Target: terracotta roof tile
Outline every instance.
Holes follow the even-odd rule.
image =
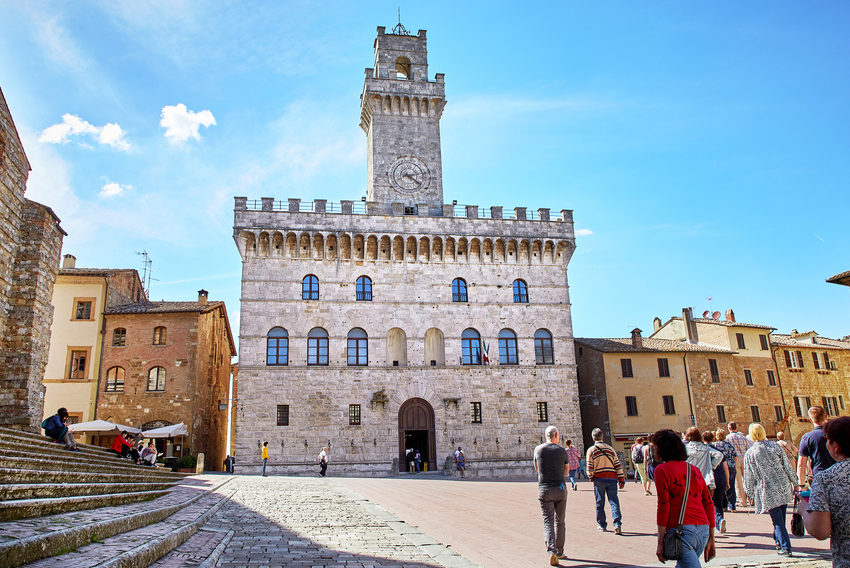
[[[727,353],[731,354],[736,352],[723,348],[701,344],[695,344],[674,340],[647,338],[642,339],[643,348],[633,347],[631,338],[574,338],[575,342],[603,352],[694,352]]]
[[[152,302],[148,301],[117,306],[111,308],[104,312],[108,315],[129,314],[135,314],[197,312],[198,313],[209,311],[220,306],[224,308],[224,302],[218,301],[212,301],[202,305],[195,301],[168,301]]]
[[[770,334],[771,344],[781,346],[818,348],[835,349],[841,349],[850,350],[850,341],[845,341],[828,338],[820,336],[817,336],[814,343],[806,341],[797,341],[793,339],[791,335],[779,334]]]

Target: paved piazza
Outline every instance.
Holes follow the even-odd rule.
[[[527,567],[548,565],[534,482],[462,480],[433,475],[392,478],[326,478],[237,476],[229,486],[238,492],[207,524],[207,528],[235,531],[217,566],[225,568],[241,566],[382,567]],[[620,494],[624,515],[624,536],[596,532],[592,486],[586,482],[568,496],[567,556],[560,566],[589,567],[661,566],[654,557],[655,501],[632,483]],[[820,542],[810,537],[792,538],[795,552],[794,564],[782,563],[773,550],[769,517],[744,512],[728,515],[728,534],[717,537],[718,557],[709,566],[768,566],[827,567],[828,541]]]

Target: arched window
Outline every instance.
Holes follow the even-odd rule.
[[[126,345],[126,328],[116,328],[113,332],[112,346],[117,347],[122,347]]]
[[[323,328],[313,328],[308,334],[308,352],[307,365],[315,365],[328,366],[328,334]]]
[[[306,275],[302,281],[302,299],[307,300],[319,300],[319,279],[314,275]]]
[[[158,366],[150,369],[148,375],[147,391],[165,391],[166,373],[166,369]]]
[[[367,276],[361,276],[356,279],[356,301],[372,301],[372,280]]]
[[[525,281],[521,279],[516,279],[513,283],[513,291],[514,303],[528,303],[528,294],[527,285]]]
[[[154,328],[153,337],[153,345],[166,345],[166,327],[159,326]]]
[[[395,66],[396,78],[399,79],[406,80],[411,78],[411,66],[410,61],[407,57],[401,56],[396,59]]]
[[[549,365],[554,364],[554,359],[552,337],[551,333],[544,329],[540,329],[535,332],[534,337],[536,364],[541,365]]]
[[[280,327],[274,327],[269,332],[267,336],[267,360],[266,364],[269,366],[288,365],[288,334],[286,330]]]
[[[461,278],[457,278],[452,281],[452,302],[468,302],[467,291],[467,285],[465,281]]]
[[[499,361],[500,365],[518,365],[517,344],[516,334],[512,331],[508,329],[504,329],[499,332],[498,338],[499,346]]]
[[[125,370],[120,365],[109,369],[107,373],[106,385],[105,392],[123,392],[124,388]]]
[[[360,328],[354,328],[349,332],[347,342],[347,362],[349,366],[368,366],[368,337],[366,332]]]
[[[481,344],[480,335],[475,329],[469,328],[462,332],[462,365],[482,365],[481,354]]]

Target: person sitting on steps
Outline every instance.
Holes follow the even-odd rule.
[[[44,420],[41,426],[45,431],[45,435],[60,443],[64,443],[67,450],[79,452],[72,433],[67,426],[69,414],[66,408],[63,407],[58,409],[56,414]]]

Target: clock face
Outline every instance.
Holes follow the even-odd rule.
[[[388,170],[388,174],[390,185],[398,192],[405,195],[414,195],[419,193],[428,187],[430,179],[430,174],[426,165],[420,160],[411,156],[404,156],[395,160],[390,166]]]

